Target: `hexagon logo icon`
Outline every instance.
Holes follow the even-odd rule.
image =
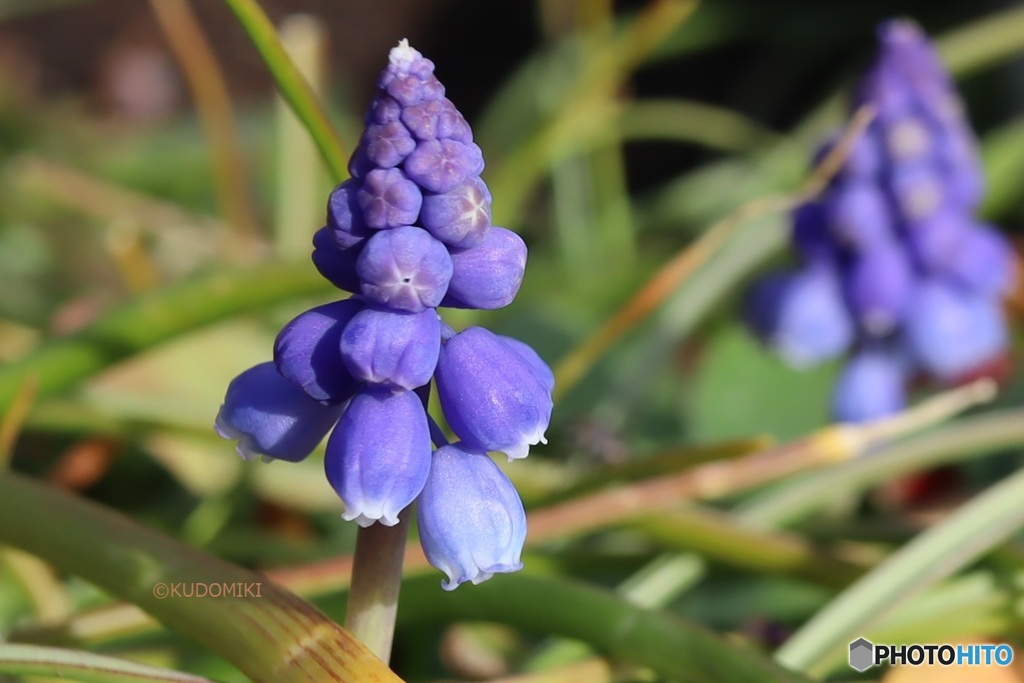
[[[860,673],[873,666],[873,644],[862,637],[850,643],[849,648],[849,665]]]

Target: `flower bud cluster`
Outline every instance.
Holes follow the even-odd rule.
[[[473,326],[457,334],[440,319],[437,307],[493,309],[508,305],[516,296],[525,271],[527,248],[515,232],[491,225],[491,195],[480,175],[485,163],[467,122],[445,95],[431,62],[403,41],[393,49],[366,116],[366,127],[349,164],[350,178],[334,189],[328,202],[327,223],[313,238],[313,262],[325,278],[354,296],[309,310],[288,323],[277,337],[273,361],[245,371],[230,386],[216,423],[220,435],[237,440],[239,454],[295,461],[306,457],[329,432],[325,458],[326,477],[345,505],[344,518],[362,525],[396,525],[400,513],[416,499],[420,538],[429,561],[448,575],[447,589],[519,568],[526,531],[525,512],[516,490],[486,453],[499,450],[512,459],[527,457],[530,446],[543,442],[552,409],[553,374],[534,350],[522,342]],[[449,445],[427,415],[424,404],[433,378],[443,412],[459,441]]]
[[[800,367],[850,353],[834,391],[833,409],[837,420],[853,422],[871,420],[899,411],[905,405],[908,382],[918,374],[941,383],[953,383],[977,371],[1004,353],[1008,336],[999,299],[1013,283],[1012,249],[998,231],[973,217],[983,195],[983,177],[975,141],[955,87],[926,36],[909,20],[883,22],[879,29],[879,54],[855,91],[854,109],[870,104],[876,115],[866,132],[853,142],[841,170],[820,197],[799,207],[793,214],[791,242],[804,264],[798,271],[773,273],[754,285],[744,312],[752,329],[790,364]],[[819,152],[819,157],[831,149],[833,140]]]

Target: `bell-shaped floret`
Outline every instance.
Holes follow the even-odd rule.
[[[910,300],[915,280],[913,271],[902,245],[896,241],[888,244],[876,246],[857,255],[853,260],[844,276],[845,291],[851,311],[862,328],[870,335],[883,336],[894,330],[902,318]]]
[[[280,375],[270,361],[244,371],[230,383],[215,422],[215,429],[221,437],[237,441],[236,451],[247,460],[257,456],[294,462],[300,461],[309,455],[337,421],[342,411],[343,405],[326,405],[311,398],[295,385]]]
[[[884,194],[876,184],[859,180],[837,185],[826,194],[823,201],[830,231],[835,241],[848,248],[857,250],[866,249],[878,244],[891,241],[895,236],[892,212]]]
[[[411,225],[378,232],[368,240],[357,262],[357,271],[361,281],[361,291],[369,301],[393,308],[413,312],[438,306],[447,292],[453,271],[452,259],[444,246],[423,229]]]
[[[477,585],[496,574],[516,571],[522,568],[521,555],[527,530],[527,521],[523,505],[517,492],[506,476],[486,454],[457,443],[441,447],[433,454],[429,477],[417,505],[417,517],[420,540],[429,563],[447,575],[448,580],[441,585],[446,590],[453,590],[466,581]]]
[[[274,349],[274,359],[279,373],[299,387],[313,399],[324,402],[339,403],[351,397],[358,387],[358,381],[349,373],[344,364],[339,347],[342,333],[348,323],[363,307],[363,303],[352,298],[316,307],[301,314],[288,323],[277,336]]]
[[[1012,247],[1003,235],[989,226],[977,225],[965,231],[947,263],[947,272],[958,282],[968,288],[980,293],[997,296],[1006,292],[1013,285],[1015,264]]]
[[[555,383],[555,379],[554,374],[550,367],[530,345],[522,341],[509,336],[497,335],[499,339],[508,345],[526,361],[532,368],[536,377],[549,392],[553,391]]]
[[[482,241],[472,248],[451,253],[453,272],[442,306],[457,308],[482,309],[498,309],[512,302],[518,292],[524,276],[528,252],[525,243],[517,234],[505,228],[491,227],[486,233]]]
[[[358,292],[360,288],[359,278],[356,269],[358,257],[362,250],[362,242],[346,249],[338,248],[328,227],[323,227],[314,234],[312,260],[315,266],[322,276],[335,286],[343,290],[351,292]]]
[[[347,249],[362,243],[372,232],[364,222],[362,212],[357,199],[361,181],[354,179],[348,179],[334,188],[330,195],[327,208],[327,225],[337,246],[342,249]]]
[[[552,408],[552,397],[543,379],[539,378],[533,364],[500,338],[484,328],[470,327],[446,341],[442,346],[436,371],[438,394],[442,408],[451,428],[469,448],[487,451],[502,451],[511,459],[527,457],[529,446],[545,441],[544,434],[549,424]]]
[[[839,377],[833,393],[833,414],[837,421],[854,423],[875,420],[897,413],[905,407],[907,374],[905,361],[896,351],[880,348],[868,348],[853,355],[846,363]]]
[[[821,266],[812,266],[797,272],[778,272],[770,274],[755,284],[748,294],[744,307],[744,317],[753,332],[793,367],[803,368],[837,356],[849,349],[854,337],[854,327],[835,276],[829,269]]]
[[[932,279],[918,286],[906,316],[904,331],[907,346],[915,362],[935,378],[944,381],[955,381],[1000,356],[1006,348],[1008,337],[1003,313],[996,298],[971,292],[951,283],[936,279]]]
[[[346,507],[343,518],[365,527],[378,521],[388,527],[397,524],[399,513],[417,498],[425,485],[430,467],[431,445],[426,414],[422,403],[416,393],[404,391],[396,393],[380,388],[365,388],[352,399],[327,443],[325,458],[325,469],[328,480]]]
[[[426,309],[418,313],[411,313],[374,306],[365,309],[354,316],[345,328],[341,338],[341,355],[350,373],[358,380],[395,389],[412,390],[428,383],[435,369],[440,348],[441,326],[439,317],[434,309]]]

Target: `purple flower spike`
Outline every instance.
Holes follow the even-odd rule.
[[[449,579],[441,585],[446,590],[453,590],[463,583],[479,584],[496,574],[516,571],[522,568],[521,555],[527,531],[527,521],[523,505],[514,487],[507,477],[487,455],[457,443],[439,448],[433,455],[428,479],[418,503],[417,516],[420,538],[425,553],[431,565],[445,573]]]
[[[315,400],[334,403],[345,401],[353,395],[357,388],[357,382],[345,368],[339,348],[343,329],[363,307],[363,302],[347,299],[314,308],[300,315],[287,324],[278,335],[274,349],[275,364],[281,375],[292,382]]]
[[[745,317],[753,332],[772,348],[791,366],[801,368],[810,366],[841,354],[849,348],[854,339],[854,327],[835,277],[827,268],[813,266],[797,273],[773,273],[756,283],[751,290],[745,303]]]
[[[424,196],[420,217],[421,225],[436,238],[453,248],[462,249],[473,247],[482,240],[490,224],[491,218],[491,196],[486,184],[478,177],[471,177],[449,193]]]
[[[406,160],[403,166],[408,176],[421,187],[431,192],[444,193],[454,190],[469,177],[479,175],[484,167],[482,153],[479,147],[473,143],[464,143],[450,139],[422,141]]]
[[[367,243],[357,262],[357,271],[362,281],[362,293],[369,300],[395,309],[414,312],[438,306],[447,291],[453,270],[452,259],[443,245],[420,228],[407,226],[378,232]]]
[[[471,327],[456,335],[443,344],[436,371],[438,393],[442,408],[452,429],[470,449],[504,452],[510,460],[526,457],[530,446],[542,442],[550,420],[552,401],[550,393],[538,377],[531,363],[492,333],[481,327]]]
[[[852,423],[864,422],[879,419],[899,412],[905,407],[907,371],[898,354],[882,349],[868,349],[855,354],[846,364],[836,384],[833,397],[833,413],[837,421]]]
[[[355,315],[346,327],[341,338],[340,351],[347,368],[354,377],[371,384],[386,386],[393,389],[412,390],[427,384],[434,372],[440,348],[441,324],[435,309],[426,309],[419,313],[396,312],[385,308],[369,307]]]
[[[360,243],[371,234],[362,218],[362,211],[356,199],[359,188],[359,180],[349,179],[336,186],[330,196],[327,209],[327,224],[338,247],[344,250]]]
[[[416,143],[404,125],[397,121],[385,124],[368,126],[363,135],[363,140],[365,144],[365,152],[367,159],[377,167],[387,169],[398,165],[415,149]]]
[[[845,246],[856,249],[867,249],[874,245],[890,241],[894,235],[891,211],[883,193],[875,184],[864,182],[852,182],[846,185],[835,188],[824,199],[830,230],[835,240]]]
[[[344,519],[366,527],[378,521],[387,527],[397,525],[399,513],[416,499],[424,487],[430,468],[431,445],[426,414],[418,396],[412,392],[393,393],[389,390],[367,388],[354,397],[328,441],[325,457],[325,469],[328,480],[345,505]]]
[[[272,363],[266,362],[244,371],[231,382],[215,422],[215,429],[221,437],[237,441],[236,449],[239,455],[247,460],[257,456],[294,462],[301,461],[311,453],[339,418],[343,405],[325,405],[310,398],[295,385],[279,375]]]
[[[510,337],[501,335],[497,335],[500,340],[509,346],[524,360],[530,365],[534,372],[535,377],[539,380],[549,393],[553,391],[555,383],[555,377],[550,367],[531,346],[517,339]]]
[[[346,249],[339,249],[329,228],[324,226],[314,234],[312,260],[315,266],[322,276],[338,288],[351,292],[359,292],[360,284],[356,269],[357,259],[362,250],[361,243]]]
[[[392,168],[387,170],[379,169],[371,171],[366,175],[363,185],[356,196],[366,224],[371,228],[382,229],[410,225],[416,222],[422,203],[422,195],[418,187],[399,170]]]
[[[915,361],[933,377],[942,381],[954,381],[999,356],[1007,345],[1007,330],[999,302],[992,298],[968,292],[939,280],[931,280],[919,286],[909,309],[905,325],[906,343]]]
[[[473,248],[452,253],[453,273],[447,294],[441,304],[446,307],[480,309],[496,309],[507,305],[513,301],[519,289],[524,275],[527,257],[527,246],[517,234],[504,228],[492,227],[487,232],[482,241]]]
[[[855,258],[845,278],[847,299],[852,312],[867,333],[874,336],[883,336],[894,330],[901,320],[910,300],[915,277],[902,245],[895,243],[883,246],[879,246],[862,253]]]

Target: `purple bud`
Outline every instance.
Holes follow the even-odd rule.
[[[970,230],[975,221],[958,211],[944,210],[935,213],[925,220],[908,227],[906,234],[906,240],[910,252],[923,269],[931,273],[948,271],[950,262],[955,258],[958,245],[966,232]]]
[[[814,261],[829,261],[835,257],[838,247],[828,229],[826,208],[818,202],[807,202],[796,208],[792,215],[791,240],[794,246],[804,258]]]
[[[998,301],[991,297],[968,292],[939,280],[930,280],[917,287],[915,295],[907,314],[904,329],[907,345],[916,362],[934,377],[944,381],[956,380],[997,357],[1004,351],[1007,343],[1007,332],[1003,314]]]
[[[894,234],[891,210],[884,195],[877,185],[867,182],[851,182],[833,188],[824,199],[830,230],[835,240],[845,246],[856,249],[866,249],[873,245],[890,241]]]
[[[405,225],[411,225],[416,222],[422,203],[422,196],[418,187],[397,168],[377,169],[369,172],[356,196],[367,226],[378,229],[392,228]]]
[[[401,104],[396,100],[390,96],[378,94],[371,102],[365,118],[365,124],[385,124],[394,122],[400,120],[403,110]]]
[[[894,164],[918,161],[928,158],[934,150],[934,141],[932,132],[928,124],[919,117],[911,116],[906,116],[887,123],[885,132],[886,148]]]
[[[523,566],[520,560],[527,530],[527,521],[523,505],[514,487],[507,477],[487,455],[457,443],[441,447],[433,454],[429,477],[418,502],[417,516],[420,539],[425,553],[431,565],[445,573],[449,579],[441,585],[446,590],[453,590],[466,581],[477,585],[496,574],[517,571]]]
[[[356,314],[345,328],[341,338],[340,351],[346,366],[351,374],[359,380],[393,389],[412,390],[428,383],[436,367],[440,346],[441,333],[440,320],[435,310],[429,308],[417,313],[400,312],[378,307],[369,307]]]
[[[348,323],[363,307],[363,303],[352,298],[316,307],[301,314],[288,323],[280,332],[275,342],[274,359],[278,372],[299,387],[312,398],[319,401],[337,403],[349,399],[357,388],[357,382],[346,369],[339,348],[342,332]]]
[[[468,124],[451,101],[445,98],[441,100],[427,102],[404,109],[402,113],[402,121],[417,139],[423,141],[448,138],[464,143],[472,142],[472,133]]]
[[[911,224],[927,219],[942,207],[945,196],[943,179],[931,164],[920,164],[898,165],[892,168],[891,185],[893,198],[904,220]]]
[[[259,455],[269,458],[298,462],[311,453],[338,419],[343,405],[325,405],[310,398],[291,382],[280,376],[272,363],[266,362],[244,371],[230,383],[215,422],[215,430],[223,438],[237,441],[236,451],[247,460]]]
[[[854,327],[835,277],[827,267],[813,265],[796,273],[778,272],[767,275],[751,288],[744,305],[744,317],[754,333],[777,352],[786,362],[795,367],[806,367],[839,355],[848,349],[853,341]]]
[[[860,253],[853,261],[845,277],[847,301],[855,317],[867,333],[876,336],[882,336],[892,331],[900,322],[910,300],[915,279],[913,271],[901,244],[894,242],[887,245],[881,245]]]
[[[398,165],[415,149],[416,144],[406,127],[399,122],[394,122],[380,125],[374,124],[368,126],[363,134],[362,139],[367,159],[377,167],[387,169]]]
[[[965,125],[947,126],[938,147],[939,161],[945,172],[945,181],[948,204],[970,213],[975,210],[983,198],[985,182],[984,174],[978,154],[976,141],[970,129]]]
[[[504,228],[492,227],[486,233],[482,241],[473,248],[452,253],[453,274],[445,297],[441,304],[446,307],[480,309],[496,309],[507,305],[514,300],[523,279],[527,258],[527,247],[517,234]]]
[[[366,527],[378,521],[387,527],[397,525],[399,513],[417,498],[425,485],[430,468],[431,445],[426,414],[420,399],[412,392],[394,393],[386,389],[368,388],[355,395],[328,441],[325,457],[325,469],[328,480],[345,505],[344,519]]]
[[[531,346],[517,339],[510,337],[501,335],[497,335],[500,340],[510,347],[532,367],[535,376],[547,390],[549,393],[552,392],[555,384],[555,377],[550,367]]]
[[[327,226],[330,230],[335,241],[340,248],[346,249],[359,243],[369,236],[370,232],[362,218],[362,213],[357,201],[357,195],[360,185],[359,181],[355,179],[349,179],[340,184],[331,192],[327,209]]]
[[[448,288],[453,272],[452,259],[443,245],[421,228],[407,226],[379,232],[369,239],[357,263],[357,271],[362,282],[362,294],[371,301],[397,309],[413,312],[436,307],[440,304]]]
[[[491,196],[486,184],[479,177],[473,176],[450,192],[442,194],[429,194],[424,196],[420,217],[421,225],[439,240],[457,249],[473,247],[482,240],[490,224],[491,218]]]
[[[450,139],[422,141],[405,161],[403,166],[407,175],[422,188],[430,192],[443,193],[452,191],[470,177],[479,175],[484,167],[482,153],[479,147],[473,143],[464,143]]]
[[[443,411],[452,429],[470,449],[504,452],[511,459],[527,457],[529,446],[545,441],[544,433],[548,426],[552,409],[551,395],[536,373],[532,364],[491,332],[481,327],[470,327],[445,342],[442,347],[436,371],[438,394]]]
[[[837,421],[851,423],[865,422],[882,418],[899,412],[904,408],[906,401],[906,388],[907,372],[901,358],[895,353],[880,349],[867,349],[859,352],[848,360],[839,377],[833,394],[833,413]]]
[[[356,264],[358,257],[362,250],[361,243],[346,249],[339,249],[328,226],[319,230],[314,234],[312,260],[319,273],[338,288],[351,292],[359,292],[360,284],[356,269]]]
[[[979,293],[997,296],[1007,292],[1013,284],[1014,274],[1014,257],[1012,248],[1003,235],[990,227],[979,225],[965,231],[947,263],[947,272],[962,285]]]

